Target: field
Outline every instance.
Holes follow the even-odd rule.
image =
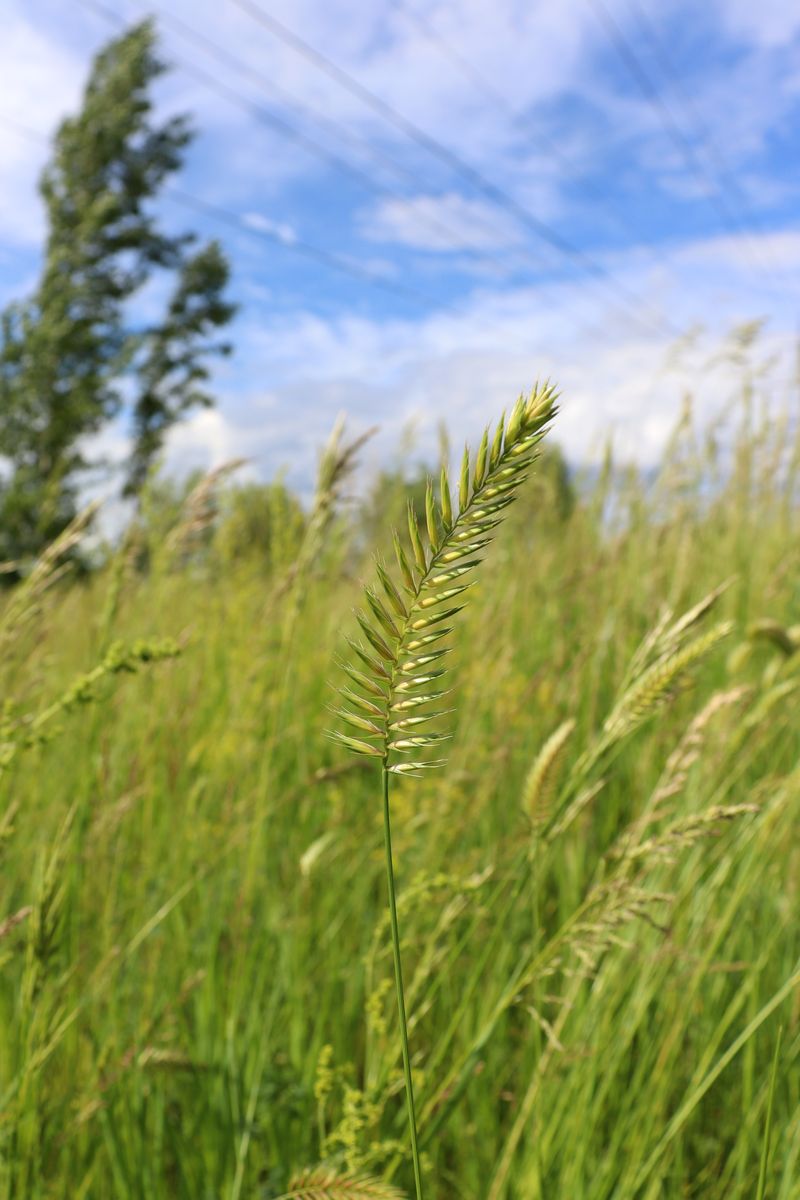
[[[800,702],[800,438],[788,420],[760,420],[746,400],[713,435],[685,418],[653,480],[613,465],[567,490],[552,455],[525,485],[489,552],[455,632],[446,767],[393,783],[394,857],[425,1192],[432,1200],[748,1200],[800,1198]],[[4,1197],[178,1200],[413,1195],[384,867],[380,772],[330,739],[340,668],[375,548],[391,555],[390,522],[404,516],[396,481],[386,480],[367,521],[342,499],[353,484],[342,438],[328,449],[311,517],[297,520],[276,488],[270,553],[236,554],[211,519],[231,481],[209,480],[171,517],[164,502],[94,572],[59,574],[60,548],[5,596],[1,623],[0,1150]],[[318,1164],[383,1182],[302,1189],[291,1177]]]

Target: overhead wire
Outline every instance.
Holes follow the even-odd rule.
[[[235,230],[248,237],[267,242],[378,289],[434,307],[437,315],[443,314],[459,318],[465,314],[456,306],[438,301],[417,288],[397,283],[349,259],[292,235],[288,237],[275,230],[251,224],[246,218],[227,207],[190,194],[172,185],[165,189],[165,195],[176,204]],[[49,147],[53,142],[49,136],[21,125],[4,114],[0,114],[0,124],[4,124],[18,135],[43,147]],[[481,328],[502,337],[507,346],[508,329],[497,317],[490,317],[481,321]],[[584,320],[579,329],[581,335],[605,336],[604,331],[594,322]],[[516,349],[516,353],[530,353],[531,348],[527,341]]]
[[[414,142],[448,167],[467,184],[509,213],[564,257],[570,260],[583,271],[601,281],[609,291],[613,291],[636,323],[660,334],[667,332],[675,337],[676,331],[662,315],[655,319],[644,312],[642,299],[620,282],[600,263],[542,220],[449,147],[405,116],[318,49],[253,0],[231,0],[235,5],[280,40]]]
[[[382,183],[360,167],[350,162],[318,140],[312,137],[279,113],[253,101],[201,66],[170,51],[170,57],[173,64],[186,74],[246,112],[254,119],[353,180],[366,190],[381,197],[405,204],[408,200],[404,194]],[[435,217],[422,212],[420,221],[438,234],[452,250],[494,263],[507,273],[507,265],[497,254],[472,246],[454,234],[451,228]],[[98,0],[79,0],[84,7],[116,25],[124,24],[124,19]],[[192,29],[185,22],[179,22],[186,30]]]
[[[650,45],[662,71],[670,80],[681,102],[688,124],[694,128],[710,162],[716,171],[721,185],[729,195],[733,194],[743,222],[757,229],[758,223],[735,174],[731,169],[697,106],[685,85],[673,58],[668,50],[644,4],[636,0],[628,0],[629,6],[633,12]]]
[[[418,29],[424,38],[479,92],[498,109],[514,121],[518,121],[524,116],[495,85],[438,30],[430,20],[405,0],[389,0],[393,7]],[[615,227],[630,235],[630,224],[621,217],[614,205],[610,203],[607,194],[590,182],[556,140],[539,130],[535,135],[529,135],[528,141],[558,163],[566,176],[578,182],[585,196],[592,198]],[[647,255],[663,265],[665,260],[654,245],[646,245]]]
[[[286,105],[330,131],[339,139],[349,142],[374,161],[423,192],[429,192],[431,182],[387,152],[374,140],[332,120],[328,115],[290,91],[222,46],[216,41],[173,13],[160,8],[155,11],[160,23],[171,28],[240,75],[251,79],[255,85],[281,99]],[[494,256],[483,255],[481,248],[459,238],[442,222],[435,222],[455,249],[485,257],[492,257],[502,265],[502,261]],[[486,231],[496,240],[499,233],[497,224],[473,212],[470,216],[471,227]],[[518,255],[521,251],[539,269],[543,260],[528,250],[514,246],[514,252]],[[90,6],[94,0],[82,0]],[[402,201],[407,202],[407,197],[401,196]]]
[[[686,134],[623,31],[619,23],[603,0],[585,0],[594,12],[607,37],[643,96],[656,115],[669,138],[680,154],[690,172],[698,182],[706,199],[726,228],[737,234],[747,231],[747,224],[743,223],[731,206],[724,188],[719,185],[696,150],[692,141]]]
[[[192,195],[173,186],[165,188],[165,195],[179,205],[210,217],[251,237],[268,241],[288,251],[312,260],[331,269],[390,293],[430,305],[440,303],[423,291],[408,285],[398,283],[347,258],[295,236],[287,236],[263,226],[252,224],[243,216],[223,206]],[[51,146],[51,139],[42,133],[30,129],[1,113],[0,121],[19,135],[42,146]]]

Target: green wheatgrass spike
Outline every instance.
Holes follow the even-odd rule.
[[[416,563],[419,570],[423,575],[427,572],[427,561],[421,538],[419,527],[416,514],[410,501],[409,500],[408,511],[408,520],[409,532]]]
[[[458,490],[459,510],[455,520],[446,466],[442,463],[437,504],[432,480],[427,483],[425,509],[427,545],[413,506],[409,502],[408,523],[412,554],[407,556],[396,534],[393,541],[406,599],[380,562],[377,571],[379,586],[366,589],[367,612],[356,614],[369,648],[357,652],[369,674],[348,669],[347,677],[358,690],[342,689],[342,720],[372,740],[336,733],[337,740],[354,752],[381,761],[384,837],[393,955],[416,1200],[422,1200],[423,1193],[403,982],[391,834],[390,776],[416,776],[439,765],[438,760],[391,762],[391,755],[407,755],[434,745],[447,737],[429,724],[446,715],[440,704],[451,690],[441,687],[449,671],[438,663],[451,649],[443,643],[439,650],[428,649],[453,631],[449,622],[464,606],[443,607],[473,584],[460,581],[481,562],[476,553],[493,539],[487,535],[498,525],[532,464],[533,450],[555,410],[553,389],[536,387],[527,401],[520,396],[507,423],[502,416],[491,437],[488,427],[482,435],[471,477],[469,449],[464,450]]]
[[[501,416],[496,429],[490,453],[489,466],[491,471],[493,471],[500,459],[502,453],[505,419],[505,411]]]
[[[364,591],[366,600],[374,616],[383,627],[390,637],[396,640],[400,640],[401,635],[390,615],[378,597],[368,586]]]
[[[415,582],[412,570],[400,540],[399,536],[396,531],[393,531],[393,540],[395,552],[398,564],[406,589],[412,596],[416,594]]]
[[[331,735],[334,739],[341,743],[355,753],[380,758],[384,758],[384,753],[383,749],[361,740],[342,733],[338,731],[334,731]]]
[[[453,523],[452,507],[449,480],[447,470],[444,464],[441,469],[440,484],[440,502],[442,521],[445,531],[449,531]]]
[[[434,493],[432,480],[429,478],[427,484],[425,502],[427,530],[431,553],[435,554],[439,545],[439,533],[437,527],[435,503]]]
[[[464,454],[462,460],[459,488],[459,500],[460,512],[462,512],[467,508],[469,501],[469,486],[470,464],[469,447],[465,446]]]
[[[383,565],[377,561],[376,566],[377,574],[389,601],[396,614],[404,621],[408,616],[408,611],[397,588]]]
[[[390,674],[379,660],[368,654],[364,647],[349,636],[346,640],[359,659],[366,665],[373,674],[377,675],[383,680],[390,681]]]
[[[364,633],[371,645],[384,660],[392,663],[396,663],[396,656],[377,631],[371,626],[366,618],[363,614],[356,612],[356,618]]]
[[[487,462],[488,446],[488,427],[484,432],[477,453],[473,479],[473,487],[475,491],[480,489],[485,479]]]

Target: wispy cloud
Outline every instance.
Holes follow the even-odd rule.
[[[800,263],[800,182],[788,166],[800,123],[800,14],[782,0],[716,0],[703,7],[686,0],[603,0],[690,148],[690,155],[631,74],[591,1],[407,0],[353,6],[350,0],[256,0],[468,166],[465,173],[410,138],[252,20],[231,0],[160,0],[163,52],[176,66],[156,88],[159,112],[193,111],[198,132],[181,187],[227,210],[234,222],[226,227],[165,201],[165,220],[221,237],[231,255],[242,312],[235,326],[236,356],[215,369],[220,406],[175,431],[168,451],[174,467],[253,452],[263,472],[287,462],[298,478],[311,472],[315,448],[341,407],[363,422],[382,421],[386,444],[410,418],[430,437],[439,417],[477,423],[540,374],[557,377],[567,395],[559,431],[572,457],[588,456],[611,424],[640,461],[654,460],[688,379],[658,374],[676,334],[699,321],[717,336],[736,320],[767,314],[774,348],[788,354],[796,319],[789,300]],[[27,289],[43,229],[34,183],[47,151],[1,123],[3,117],[46,131],[77,105],[90,56],[115,30],[77,2],[66,11],[59,0],[9,0],[0,52],[0,296]],[[341,271],[295,253],[303,241],[334,254]],[[319,145],[318,153],[272,126],[265,109]],[[403,286],[416,301],[369,286],[364,273]],[[140,0],[119,0],[114,10],[131,22],[146,12]],[[156,284],[138,305],[140,315],[156,309],[162,294]],[[473,169],[497,191],[492,197],[468,176]],[[737,215],[723,220],[717,188]],[[330,161],[334,154],[357,168],[349,173]],[[201,35],[187,38],[180,21]]]

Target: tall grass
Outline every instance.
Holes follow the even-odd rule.
[[[800,736],[800,443],[790,429],[747,415],[724,461],[687,419],[651,483],[608,466],[568,514],[554,500],[546,470],[526,488],[482,569],[449,659],[458,696],[446,769],[412,781],[395,775],[392,805],[398,916],[423,1185],[429,1198],[620,1200],[683,1196],[785,1200],[800,1196],[800,959],[797,832]],[[370,757],[348,758],[328,739],[331,666],[370,568],[341,505],[341,483],[353,464],[339,433],[323,464],[320,492],[305,537],[274,562],[220,559],[211,548],[174,553],[186,541],[176,529],[142,555],[143,531],[102,571],[70,583],[53,560],[27,589],[7,595],[2,629],[0,773],[0,1180],[6,1197],[393,1197],[412,1189],[380,812]]]

